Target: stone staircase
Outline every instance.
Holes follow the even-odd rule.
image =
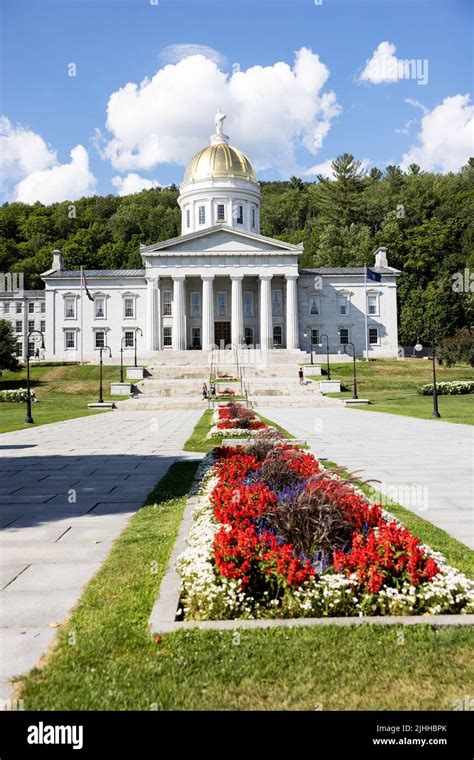
[[[118,408],[124,410],[136,409],[207,408],[207,402],[202,399],[202,386],[205,381],[209,385],[210,376],[237,378],[239,382],[229,383],[237,395],[243,395],[251,407],[276,406],[302,406],[315,407],[341,404],[340,400],[327,398],[321,394],[317,381],[306,379],[304,385],[299,384],[298,367],[309,362],[309,355],[303,351],[288,351],[281,349],[266,351],[242,349],[238,352],[227,350],[207,352],[197,351],[171,352],[159,355],[147,369],[147,377],[135,385],[136,392],[133,397],[117,404]],[[315,375],[320,368],[315,364]]]

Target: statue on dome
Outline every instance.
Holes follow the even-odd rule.
[[[223,113],[220,108],[219,108],[215,116],[215,122],[216,134],[223,134],[223,123],[226,118],[226,114]]]

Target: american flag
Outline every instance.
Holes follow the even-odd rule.
[[[85,290],[86,294],[90,301],[94,301],[94,299],[90,292],[88,288],[88,284],[87,279],[84,273],[82,275],[82,281],[81,283]]]

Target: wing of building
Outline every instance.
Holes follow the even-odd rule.
[[[368,282],[366,267],[307,269],[298,268],[304,247],[260,235],[260,188],[250,160],[239,150],[229,144],[229,137],[218,130],[207,147],[197,153],[187,165],[178,201],[182,214],[182,234],[178,237],[140,248],[143,270],[65,271],[60,251],[54,251],[52,268],[42,275],[46,291],[46,337],[47,359],[96,361],[98,348],[108,344],[116,357],[121,348],[133,352],[136,339],[139,357],[147,361],[158,351],[208,350],[214,346],[244,346],[295,351],[319,344],[321,335],[327,335],[332,354],[344,353],[344,343],[353,342],[359,356],[369,347],[369,356],[396,357],[398,352],[396,286],[399,271],[388,266],[386,248],[379,249],[370,265]]]

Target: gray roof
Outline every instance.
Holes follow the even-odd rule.
[[[145,269],[132,269],[128,270],[120,269],[115,270],[83,270],[82,274],[86,276],[86,278],[99,277],[145,277]],[[81,278],[81,270],[61,270],[42,275],[43,278]]]
[[[363,267],[331,267],[309,268],[299,269],[299,275],[315,275],[319,274],[324,275],[365,275],[365,268]],[[370,270],[380,274],[393,275],[399,274],[399,270],[392,268],[369,266]]]
[[[0,298],[45,298],[45,291],[43,288],[42,290],[4,291],[0,291]]]

